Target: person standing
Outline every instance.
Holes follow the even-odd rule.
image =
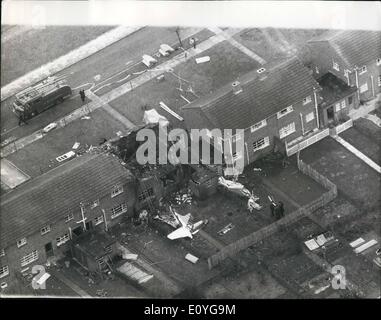
[[[83,89],[79,91],[80,96],[83,103],[84,103],[86,98],[85,92]]]

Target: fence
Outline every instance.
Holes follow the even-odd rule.
[[[312,136],[293,146],[289,148],[288,148],[286,144],[286,148],[287,156],[290,156],[298,152],[319,141],[329,135],[329,129],[327,128]]]
[[[349,120],[344,123],[339,125],[334,128],[333,129],[333,133],[337,135],[353,126],[353,120],[351,119]]]
[[[317,199],[293,212],[281,219],[269,225],[242,238],[237,241],[226,246],[216,253],[208,258],[208,265],[210,269],[216,266],[227,258],[232,258],[239,252],[259,242],[277,231],[281,228],[297,221],[301,218],[309,215],[316,210],[336,198],[337,194],[337,186],[334,184],[311,167],[298,158],[298,167],[300,171],[309,176],[329,190]]]

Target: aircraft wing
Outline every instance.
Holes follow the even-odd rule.
[[[181,225],[185,227],[188,223],[190,219],[191,215],[189,212],[187,215],[183,216],[176,213],[175,213]]]
[[[176,230],[169,234],[168,235],[167,237],[172,240],[180,238],[188,237],[193,238],[192,233],[186,228],[180,228]]]

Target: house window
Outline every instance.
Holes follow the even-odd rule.
[[[345,100],[344,99],[341,103],[341,109],[344,109],[346,106]]]
[[[41,229],[41,235],[43,235],[49,233],[51,230],[50,225],[48,225],[42,228]]]
[[[1,278],[5,277],[9,275],[9,267],[7,266],[0,266],[0,278]]]
[[[112,191],[111,194],[111,198],[112,198],[122,193],[123,193],[123,186],[115,186]]]
[[[6,256],[5,255],[5,250],[4,249],[0,249],[0,257]]]
[[[340,110],[340,103],[336,103],[335,106],[335,112],[341,111]]]
[[[368,84],[366,83],[360,86],[360,93],[362,93],[368,91]]]
[[[280,138],[283,138],[295,132],[295,123],[293,122],[288,125],[280,129],[279,132]]]
[[[277,113],[277,117],[278,119],[293,111],[293,107],[292,106],[288,106],[288,107],[282,110]]]
[[[311,96],[307,96],[307,97],[303,99],[303,105],[305,105],[311,102],[312,100]]]
[[[381,86],[381,75],[379,75],[378,78],[378,86]]]
[[[104,220],[103,215],[99,216],[94,219],[94,224],[97,225],[98,225],[104,222]]]
[[[99,206],[100,202],[99,199],[95,200],[91,205],[91,209],[93,209]]]
[[[23,238],[17,241],[17,247],[19,248],[27,244],[27,239],[25,238]]]
[[[38,251],[36,250],[28,254],[22,258],[21,259],[21,267],[23,267],[37,260],[38,260]]]
[[[337,71],[341,71],[340,70],[339,64],[333,61],[333,69]]]
[[[376,62],[378,67],[380,64],[381,66],[381,58],[377,58]]]
[[[267,125],[267,123],[266,119],[264,120],[263,120],[255,124],[250,127],[251,132],[253,132]]]
[[[269,146],[269,137],[265,137],[253,142],[253,150],[254,152],[265,148],[268,146]]]
[[[68,214],[65,218],[65,221],[66,223],[74,219],[74,217],[73,213]]]
[[[113,219],[117,217],[126,212],[127,212],[127,205],[124,203],[121,204],[111,209],[111,219]]]
[[[142,201],[149,197],[153,196],[154,194],[153,188],[152,187],[143,191],[139,194],[138,199],[140,201]]]
[[[68,233],[66,234],[65,234],[56,238],[57,246],[58,247],[64,244],[71,239],[70,238],[70,237]]]
[[[307,114],[305,118],[306,118],[306,122],[310,122],[311,121],[315,118],[314,113],[315,112],[311,112]]]
[[[366,72],[367,71],[367,67],[365,66],[364,66],[360,68],[360,72],[359,73],[360,75]]]

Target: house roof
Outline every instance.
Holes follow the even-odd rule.
[[[228,84],[209,96],[200,99],[182,108],[186,109],[199,108],[204,115],[216,128],[225,129],[245,129],[258,122],[297,102],[301,101],[310,94],[314,88],[318,89],[319,85],[310,74],[309,70],[303,66],[301,62],[296,58],[292,58],[283,62],[264,66],[266,71],[260,74],[255,70],[243,76],[239,81],[242,88],[242,92],[235,94],[232,89],[232,85]]]
[[[12,191],[1,196],[0,247],[5,247],[23,237],[39,232],[40,228],[64,218],[70,212],[77,211],[81,202],[85,204],[91,203],[111,192],[112,187],[119,184],[126,184],[132,177],[129,171],[121,165],[117,157],[107,154],[100,154],[84,154],[44,174],[21,185]]]
[[[307,42],[312,42],[327,41],[347,65],[347,67],[352,67],[356,66],[360,67],[367,64],[371,61],[375,61],[377,58],[381,58],[381,31],[350,30],[342,30],[340,31],[329,31],[318,37],[310,40]]]
[[[321,95],[323,99],[322,105],[329,105],[357,91],[357,88],[348,86],[345,82],[329,72],[318,80],[319,83],[322,88]]]

